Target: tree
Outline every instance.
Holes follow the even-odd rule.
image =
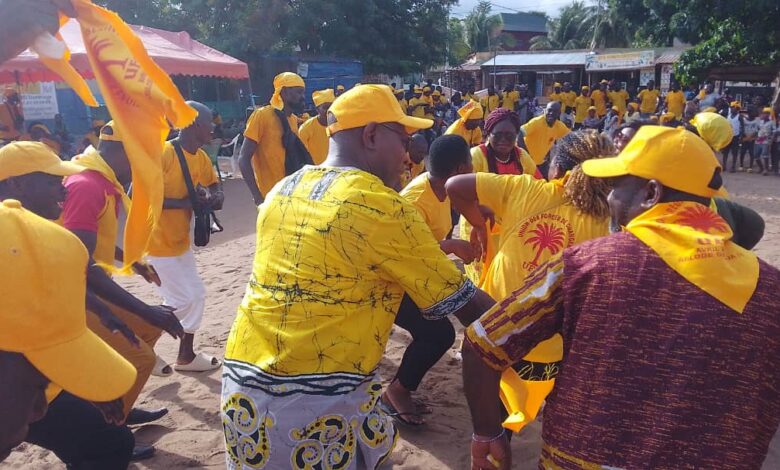
[[[499,36],[503,27],[503,21],[500,14],[492,14],[492,6],[491,2],[482,0],[478,3],[466,17],[464,21],[467,42],[472,52],[486,51],[498,45],[496,40]]]
[[[530,50],[571,49],[580,49],[587,48],[592,41],[597,17],[595,8],[591,6],[586,6],[583,1],[575,1],[561,9],[558,17],[548,21],[548,36],[534,36],[530,42]]]
[[[616,7],[598,2],[595,9],[596,18],[590,48],[627,47],[631,44],[633,37],[633,26],[621,16]]]
[[[456,18],[450,18],[448,28],[448,43],[447,60],[449,64],[454,65],[462,64],[468,57],[471,51],[469,45],[466,40],[466,31],[463,21]]]

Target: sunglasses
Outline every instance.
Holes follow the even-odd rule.
[[[404,143],[404,147],[407,152],[409,151],[411,141],[411,137],[405,131],[401,131],[393,127],[387,123],[380,123],[379,126],[385,128],[402,137],[402,142]]]
[[[492,132],[491,135],[494,140],[498,141],[503,140],[511,142],[514,142],[517,138],[518,135],[516,133],[508,132]]]

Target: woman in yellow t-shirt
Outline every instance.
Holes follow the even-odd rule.
[[[483,119],[484,113],[482,106],[478,103],[474,101],[469,101],[458,110],[459,119],[449,126],[444,134],[451,134],[458,135],[464,138],[470,147],[482,144],[483,134],[480,125]]]
[[[609,187],[605,181],[588,177],[581,170],[581,162],[613,153],[611,141],[594,130],[572,132],[560,140],[553,152],[547,181],[534,179],[530,176],[495,175],[486,173],[458,176],[448,181],[446,188],[452,204],[474,227],[475,236],[485,247],[489,238],[484,206],[492,209],[496,220],[501,220],[502,228],[495,256],[487,269],[482,288],[495,299],[504,299],[512,292],[524,285],[526,277],[535,269],[566,248],[609,233],[609,209],[607,203]],[[523,406],[509,406],[510,414],[521,411],[524,417],[516,431],[529,421],[535,419],[538,407],[552,388],[562,354],[562,337],[556,335],[535,347],[515,369],[521,372],[520,377],[511,369],[503,375],[512,382],[515,396]]]

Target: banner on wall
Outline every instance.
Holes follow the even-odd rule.
[[[19,89],[25,120],[29,121],[53,119],[59,112],[54,82],[35,82],[20,85]]]
[[[649,68],[644,68],[640,70],[640,86],[646,86],[650,80],[654,80],[655,76],[655,69],[651,67]]]
[[[587,71],[612,70],[639,69],[653,67],[655,58],[653,49],[648,51],[643,51],[608,54],[587,54],[585,67]]]

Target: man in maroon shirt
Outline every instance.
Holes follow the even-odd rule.
[[[759,469],[780,419],[780,299],[777,295],[780,272],[732,242],[728,224],[707,206],[722,185],[720,165],[705,142],[687,130],[645,126],[619,156],[582,166],[589,176],[614,178],[609,201],[614,224],[621,232],[568,249],[530,275],[524,286],[468,327],[463,350],[464,385],[473,420],[472,469],[511,468],[511,453],[500,422],[499,379],[502,371],[527,354],[538,342],[558,332],[564,337],[564,356],[557,382],[544,410],[543,445],[539,468],[686,468]]]

